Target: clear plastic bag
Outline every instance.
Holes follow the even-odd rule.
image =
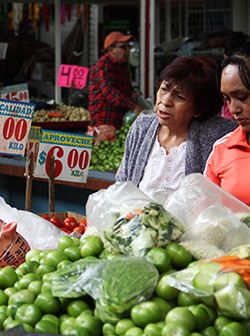
[[[61,230],[46,220],[37,215],[27,211],[17,209],[8,205],[2,197],[0,197],[0,217],[3,221],[8,223],[15,222],[17,223],[17,231],[28,243],[31,249],[39,249],[43,250],[56,248],[59,240],[65,233]]]
[[[181,242],[200,242],[200,244],[205,244],[216,247],[225,253],[237,246],[250,243],[250,228],[240,220],[240,214],[250,214],[250,208],[239,200],[224,191],[201,174],[191,174],[184,178],[180,186],[169,198],[165,205],[166,209],[186,226],[186,231],[181,237]]]
[[[89,295],[95,300],[96,306],[96,312],[99,318],[104,322],[110,322],[114,323],[127,313],[132,306],[151,297],[158,281],[158,272],[154,265],[149,262],[144,258],[128,257],[116,257],[110,260],[106,259],[102,260],[91,260],[83,259],[75,262],[55,272],[52,281],[52,292],[54,296],[69,298],[73,298],[80,297],[85,294]]]
[[[231,269],[222,265],[230,265],[230,256],[220,257],[225,260],[225,264],[215,260],[205,260],[197,262],[192,266],[180,271],[168,275],[167,280],[169,285],[183,292],[191,294],[199,298],[206,303],[208,303],[221,314],[230,317],[238,319],[250,319],[250,300],[249,281],[247,280],[248,284],[244,282],[244,278],[240,273],[245,274],[250,272],[250,264],[249,259],[246,266],[239,265],[237,270],[237,260],[233,263],[234,267]],[[227,257],[229,261],[226,263]],[[244,259],[240,260],[244,263]]]
[[[164,245],[171,240],[176,240],[184,233],[184,226],[160,205],[150,199],[134,185],[130,182],[120,183],[119,182],[104,190],[102,190],[90,196],[87,203],[86,210],[88,221],[88,228],[95,226],[102,238],[104,242],[106,249],[116,254],[121,254],[135,256],[142,256],[146,254],[149,249],[155,246],[160,246]]]
[[[86,214],[88,223],[88,227],[95,227],[102,237],[103,237],[105,229],[110,229],[121,213],[134,212],[136,209],[141,208],[150,203],[151,200],[138,188],[131,182],[117,182],[106,189],[102,189],[90,195],[86,204]]]

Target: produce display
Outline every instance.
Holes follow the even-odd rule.
[[[53,215],[47,214],[43,214],[42,217],[47,220],[54,225],[59,228],[66,233],[69,234],[73,232],[78,232],[81,236],[85,231],[87,227],[86,217],[85,216],[81,216],[81,218],[75,218],[77,217],[70,214],[65,216],[65,218],[60,217],[56,214],[51,214]]]
[[[0,269],[0,330],[8,330],[19,325],[28,333],[44,333],[68,335],[99,336],[196,336],[202,335],[207,336],[248,336],[250,332],[249,318],[232,317],[229,303],[237,299],[237,294],[232,297],[228,294],[212,300],[210,296],[196,295],[170,285],[170,279],[179,276],[183,272],[190,272],[195,267],[199,272],[192,281],[199,289],[211,291],[209,281],[217,273],[217,281],[213,284],[223,295],[223,288],[227,288],[233,284],[239,286],[247,290],[246,273],[242,279],[235,268],[237,257],[227,256],[212,262],[196,261],[188,251],[177,242],[169,242],[165,246],[151,248],[144,257],[128,257],[123,255],[115,256],[106,250],[99,235],[83,235],[81,239],[65,235],[59,240],[57,249],[40,251],[33,249],[26,253],[25,262],[15,269],[9,266]],[[241,264],[249,268],[249,261],[242,258]],[[224,272],[219,280],[218,273],[222,266]],[[220,311],[219,305],[227,306],[226,310]],[[207,264],[206,271],[201,269]],[[227,270],[226,265],[232,265]]]
[[[81,107],[77,107],[69,105],[64,104],[60,104],[55,106],[56,107],[52,110],[40,109],[35,111],[32,121],[35,122],[47,122],[68,121],[86,121],[90,120],[90,115],[89,111],[85,108]]]
[[[131,124],[127,123],[123,125],[121,129],[117,131],[116,135],[116,139],[113,141],[106,140],[101,142],[97,145],[92,148],[91,160],[89,169],[99,171],[113,171],[115,172],[118,168],[121,162],[123,156],[124,150],[125,139]]]
[[[218,217],[218,212],[207,202],[199,209],[206,212],[206,230],[199,230],[199,240],[197,235],[193,247],[190,238],[185,242],[184,236],[190,237],[190,231],[194,227],[187,224],[187,216],[178,216],[179,202],[177,207],[166,207],[151,200],[130,182],[123,184],[115,184],[90,196],[86,206],[86,217],[69,212],[48,214],[47,220],[43,220],[38,216],[41,222],[46,224],[46,232],[50,232],[50,226],[59,233],[53,246],[47,247],[47,240],[52,240],[54,236],[44,232],[45,240],[42,246],[32,247],[33,242],[29,240],[29,248],[23,255],[23,259],[17,264],[8,264],[11,259],[5,258],[6,264],[0,267],[0,336],[13,331],[20,336],[30,332],[32,335],[51,334],[70,336],[250,336],[250,253],[248,217],[248,210],[232,212],[224,206],[223,216]],[[233,234],[234,244],[227,244],[228,250],[222,248],[225,240],[217,236],[220,231],[222,235],[228,226]],[[72,232],[82,219],[83,220],[84,234]],[[0,236],[7,247],[9,230],[0,231]],[[209,232],[216,243],[204,239]],[[23,231],[24,238],[29,238],[30,231]],[[18,254],[23,251],[20,245],[18,251],[13,254]],[[183,211],[185,202],[182,196]],[[6,254],[6,247],[1,253]],[[221,208],[219,203],[215,209]],[[58,227],[68,233],[61,232]],[[18,328],[18,331],[9,329]]]

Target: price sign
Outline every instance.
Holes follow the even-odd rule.
[[[37,160],[39,150],[40,138],[41,131],[41,127],[35,126],[31,126],[25,152],[26,152],[26,157],[28,152],[33,152],[34,156],[34,166]]]
[[[17,101],[29,102],[29,96],[28,85],[25,83],[21,84],[18,84],[4,87],[0,89],[0,97],[6,99],[10,100]]]
[[[34,175],[37,177],[48,178],[50,175],[50,160],[53,155],[54,157],[54,172],[55,180],[70,181],[80,183],[86,182],[88,174],[89,162],[90,164],[93,137],[89,136],[56,131],[42,130],[40,141],[39,152]]]
[[[62,64],[60,67],[57,82],[58,86],[63,87],[73,88],[80,89],[84,88],[87,82],[87,78],[89,69],[85,67],[79,66]]]
[[[8,100],[4,99],[0,99],[0,139],[1,137],[0,146],[0,153],[14,155],[18,155],[23,156],[25,152],[25,149],[31,125],[32,117],[35,108],[34,104],[23,102],[15,102]]]

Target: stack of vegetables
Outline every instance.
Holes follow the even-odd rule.
[[[64,104],[59,104],[55,106],[53,110],[41,109],[36,110],[33,116],[33,122],[49,122],[70,121],[89,121],[90,119],[90,114],[88,110],[82,107],[78,107]]]
[[[18,336],[24,333],[49,334],[59,334],[67,336],[167,336],[248,336],[250,332],[250,244],[233,248],[227,255],[199,260],[179,242],[185,231],[185,226],[159,204],[151,202],[132,212],[116,214],[113,219],[113,225],[103,231],[102,236],[87,230],[80,238],[66,235],[60,238],[56,249],[39,250],[33,249],[26,253],[24,262],[16,268],[6,266],[0,269],[0,330],[6,331],[16,327]]]
[[[116,132],[116,138],[114,141],[106,140],[101,142],[97,145],[92,148],[91,161],[89,169],[99,171],[116,171],[120,165],[123,155],[126,136],[130,127],[130,124],[124,124],[121,129]]]
[[[209,260],[196,261],[188,251],[176,241],[171,241],[159,247],[148,248],[143,256],[135,257],[122,253],[114,255],[106,249],[99,235],[83,235],[81,239],[68,236],[61,237],[56,250],[31,250],[27,253],[25,262],[16,269],[9,266],[0,269],[0,330],[8,330],[14,327],[20,328],[18,336],[23,332],[52,334],[94,336],[102,335],[111,336],[178,336],[218,335],[223,336],[246,336],[250,334],[250,297],[248,280],[250,269],[249,260],[231,256]],[[242,265],[240,272],[235,265]]]

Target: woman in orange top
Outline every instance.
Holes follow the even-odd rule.
[[[243,202],[250,206],[250,176],[249,172],[250,162],[250,55],[237,54],[223,60],[219,73],[220,89],[231,113],[239,125],[235,130],[217,141],[213,146],[213,150],[208,158],[204,174],[211,180],[225,190],[239,199]]]

